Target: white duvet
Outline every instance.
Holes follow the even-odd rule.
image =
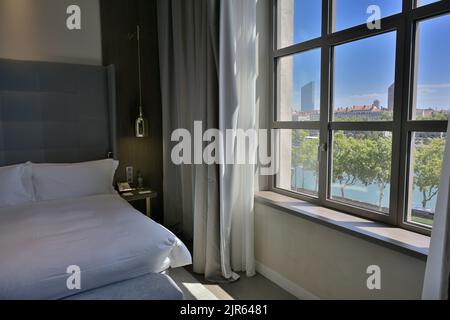
[[[190,253],[182,242],[168,230],[135,210],[125,201],[117,195],[102,195],[76,199],[39,202],[28,205],[4,209],[0,209],[0,299],[59,299],[85,291],[150,273],[159,273],[171,267],[175,268],[191,264],[192,260]],[[68,290],[67,281],[70,275],[67,271],[68,266],[78,266],[81,270],[81,290]]]

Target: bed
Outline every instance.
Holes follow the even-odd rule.
[[[84,198],[47,201],[4,209],[0,209],[0,299],[59,299],[93,289],[152,273],[159,273],[171,268],[175,268],[191,264],[191,256],[184,244],[168,230],[135,210],[118,195],[98,195]],[[66,269],[72,265],[79,266],[81,270],[81,290],[68,290],[66,282],[69,276]]]
[[[135,210],[112,189],[112,183],[117,164],[112,172],[103,170],[105,163],[73,166],[67,164],[92,162],[116,156],[116,97],[114,66],[91,66],[55,63],[21,61],[0,59],[0,299],[52,299],[97,297],[114,299],[127,297],[126,291],[146,285],[142,297],[150,297],[154,299],[179,298],[177,286],[161,271],[190,264],[191,256],[182,242],[168,230]],[[80,268],[81,289],[67,287],[69,266]]]

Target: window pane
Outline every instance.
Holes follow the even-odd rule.
[[[389,214],[389,209],[391,173],[392,145],[392,134],[389,132],[335,131],[333,135],[332,168],[332,175],[331,198],[336,201],[367,209],[385,214]]]
[[[337,46],[334,50],[334,89],[333,104],[335,121],[393,121],[396,42],[396,33],[392,32]]]
[[[440,1],[441,0],[415,0],[417,1],[416,6],[416,7],[420,7],[426,5]]]
[[[277,121],[320,121],[320,87],[321,53],[320,49],[313,50],[286,57],[281,58],[278,63],[278,72]]]
[[[379,7],[379,11],[382,19],[383,18],[402,12],[402,0],[334,0],[334,12],[333,31],[339,31],[359,25],[367,23],[368,19],[373,15],[373,12],[369,6],[375,5]]]
[[[439,188],[443,158],[445,149],[446,137],[446,133],[433,133],[417,132],[412,135],[411,159],[410,172],[410,186],[409,190],[410,198],[408,208],[408,212],[407,221],[428,227],[432,227],[436,205],[437,195]]]
[[[322,1],[300,0],[282,0],[278,2],[278,47],[281,48],[316,38],[321,36],[322,14]]]
[[[450,14],[436,18],[422,21],[418,23],[417,34],[416,70],[415,91],[412,116],[414,120],[447,120],[450,109],[450,61],[449,57],[450,43],[445,36],[450,34]]]
[[[280,154],[280,171],[277,180],[277,187],[283,189],[314,196],[316,197],[318,193],[319,165],[319,151],[320,135],[318,130],[280,130],[280,138],[279,142]]]

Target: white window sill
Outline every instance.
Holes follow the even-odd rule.
[[[384,224],[361,218],[326,208],[273,192],[269,191],[255,193],[255,201],[303,218],[338,230],[378,244],[382,245],[423,260],[427,260],[430,242],[430,237]]]

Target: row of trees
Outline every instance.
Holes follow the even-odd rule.
[[[346,189],[356,184],[371,185],[376,185],[378,189],[378,208],[383,211],[383,202],[387,188],[391,181],[392,141],[392,136],[380,132],[360,133],[349,134],[340,131],[335,133],[333,140],[333,182],[339,185],[341,198],[346,198]],[[445,146],[445,138],[428,138],[420,140],[413,149],[414,184],[423,195],[422,205],[425,209],[428,204],[436,195],[438,191],[443,154]],[[319,165],[318,156],[318,139],[310,136],[308,130],[294,130],[293,137],[293,153],[292,162],[293,168],[301,166],[306,171],[313,173],[317,190]],[[302,188],[305,189],[305,175],[303,174]]]
[[[417,115],[416,120],[425,121],[423,120],[431,121],[429,120],[438,121],[447,121],[449,118],[449,113],[446,111],[435,111],[431,113],[424,115]],[[366,115],[354,115],[350,116],[336,117],[335,121],[340,122],[360,122],[373,121],[373,118]],[[394,115],[392,111],[384,111],[379,113],[377,121],[393,121]]]
[[[447,112],[439,111],[441,112],[438,111],[434,112],[429,115],[418,115],[416,118],[416,120],[421,120],[419,121],[427,120],[442,121],[446,121],[449,119],[449,115]]]
[[[443,158],[445,146],[445,139],[440,137],[438,138],[428,138],[426,141],[422,140],[417,144],[414,152],[415,154],[413,158],[415,159],[414,168],[414,185],[418,188],[422,195],[422,207],[427,208],[428,203],[437,195],[439,188]]]
[[[378,186],[378,206],[381,211],[383,208],[382,204],[385,196],[385,191],[391,180],[392,139],[393,138],[382,133],[363,133],[350,136],[338,131],[334,136],[333,153],[333,180],[339,183],[341,191],[341,197],[345,199],[345,189],[348,187],[357,183],[361,183],[366,186],[373,184]]]

